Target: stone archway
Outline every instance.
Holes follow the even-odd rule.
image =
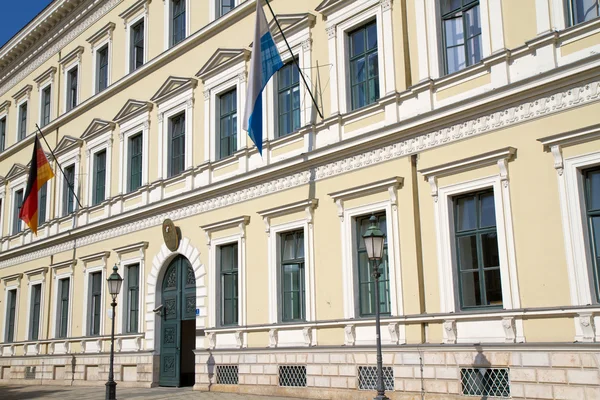
[[[159,252],[154,258],[152,262],[152,269],[147,280],[147,291],[145,321],[146,325],[145,342],[145,350],[155,350],[157,355],[160,351],[160,341],[155,340],[160,331],[160,324],[161,320],[154,311],[159,304],[161,293],[160,287],[157,288],[161,281],[167,267],[172,259],[178,255],[182,255],[188,259],[194,271],[196,282],[196,308],[199,309],[199,315],[196,319],[196,329],[204,329],[207,314],[206,301],[206,295],[207,293],[205,283],[206,270],[200,259],[200,252],[193,246],[188,238],[184,237],[181,241],[178,249],[174,252],[170,251],[163,243]],[[200,343],[196,343],[197,349]]]

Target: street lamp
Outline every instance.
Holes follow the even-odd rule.
[[[114,341],[115,319],[115,315],[116,299],[120,291],[123,279],[118,273],[118,268],[116,263],[113,268],[113,272],[107,279],[108,288],[109,292],[112,297],[112,318],[111,338],[110,361],[108,380],[106,384],[106,400],[116,400],[116,383],[114,379],[113,362],[114,364]]]
[[[371,224],[367,230],[362,236],[365,244],[369,261],[372,263],[373,269],[372,275],[375,279],[376,317],[376,334],[377,356],[377,395],[373,400],[390,400],[385,395],[385,390],[383,381],[382,356],[380,326],[380,310],[379,279],[381,275],[379,269],[379,265],[383,255],[385,239],[385,235],[379,227],[377,223],[377,218],[373,215],[370,219]]]

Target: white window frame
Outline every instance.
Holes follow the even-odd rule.
[[[83,262],[84,274],[84,291],[83,293],[85,301],[83,309],[82,320],[82,332],[84,337],[93,337],[102,336],[104,332],[104,325],[106,312],[105,307],[106,299],[105,301],[106,291],[105,285],[106,279],[106,270],[107,260],[110,252],[103,252],[80,258]],[[91,336],[90,331],[90,320],[88,320],[88,315],[91,315],[92,302],[91,301],[92,297],[90,282],[91,274],[95,272],[101,272],[101,299],[100,322],[100,330],[98,336]],[[91,263],[92,267],[87,266]]]
[[[378,53],[379,75],[380,98],[395,92],[395,76],[393,34],[392,15],[392,1],[366,0],[361,2],[352,2],[327,16],[326,27],[328,37],[329,61],[332,66],[331,80],[330,84],[332,88],[338,88],[331,94],[331,114],[345,114],[355,110],[351,110],[349,68],[349,32],[371,21],[376,19],[378,40]]]
[[[78,147],[58,157],[57,161],[62,166],[63,170],[69,166],[74,165],[74,170],[75,172],[73,188],[76,194],[78,193],[79,183],[79,174],[81,158],[80,153],[80,148]],[[61,173],[60,179],[57,180],[56,185],[57,194],[58,200],[55,206],[55,214],[61,218],[71,214],[63,215],[63,187],[65,178]],[[75,199],[74,213],[78,211],[79,206],[77,203],[77,199]]]
[[[23,192],[23,196],[25,195],[26,186],[27,180],[27,174],[25,174],[13,180],[10,185],[11,195],[10,209],[9,224],[9,236],[14,236],[13,229],[14,218],[15,200],[15,193],[20,190],[24,191]],[[26,228],[25,222],[21,220],[21,231],[17,235],[23,234]],[[23,202],[26,198],[23,197]]]
[[[144,326],[145,316],[146,295],[145,274],[145,253],[148,246],[148,242],[140,242],[113,249],[117,257],[117,265],[119,265],[124,279],[122,289],[117,298],[117,311],[121,317],[116,320],[116,332],[120,334],[126,333],[125,326],[127,319],[127,305],[124,297],[127,286],[127,275],[125,271],[127,267],[135,264],[139,264],[139,304],[138,327],[138,333],[146,332]]]
[[[17,111],[16,112],[17,116],[16,121],[16,130],[15,143],[19,142],[26,139],[29,135],[27,128],[28,123],[30,118],[30,113],[29,96],[28,96],[16,103],[15,102]],[[26,124],[26,129],[25,138],[21,139],[19,138],[21,125],[21,114],[20,109],[23,104],[27,104],[27,112],[25,124]]]
[[[210,21],[214,21],[228,14],[220,15],[216,12],[220,9],[220,4],[222,0],[209,0],[209,11]],[[242,0],[235,0],[234,3],[234,9],[242,3]],[[230,11],[231,12],[234,10]]]
[[[6,209],[6,190],[7,186],[5,181],[4,180],[0,180],[0,238],[4,237],[4,225]],[[6,235],[9,236],[11,235]]]
[[[95,190],[94,162],[95,162],[95,155],[102,151],[106,151],[105,191],[105,200],[95,206],[99,206],[111,198],[111,189],[112,161],[113,130],[111,129],[86,143],[87,144],[87,170],[88,180],[87,201],[88,207],[93,207],[93,194]]]
[[[61,339],[66,340],[72,336],[72,325],[73,295],[74,291],[73,284],[73,261],[69,260],[70,261],[50,266],[53,270],[53,287],[55,288],[53,296],[52,315],[52,323],[51,338],[58,338],[57,330],[60,328],[57,323],[58,313],[58,309],[59,281],[65,279],[69,279],[69,307],[68,314],[67,333],[66,338]],[[57,270],[67,267],[69,268],[61,273],[57,273]]]
[[[97,63],[98,59],[97,55],[99,50],[106,46],[107,46],[108,57],[107,76],[107,87],[105,90],[111,85],[112,81],[111,77],[112,75],[112,34],[104,40],[92,46],[92,60],[93,66],[92,83],[93,93],[96,94],[100,93],[98,86],[98,65]]]
[[[3,278],[4,290],[4,303],[2,331],[2,342],[6,343],[8,330],[7,332],[8,300],[8,292],[12,290],[16,290],[15,320],[13,335],[13,343],[18,341],[17,333],[18,333],[19,310],[20,304],[20,289],[22,274],[18,274]]]
[[[38,331],[38,341],[43,340],[43,329],[45,302],[45,296],[46,276],[47,268],[44,268],[26,272],[28,280],[27,304],[28,316],[26,323],[26,332],[27,340],[31,341],[30,333],[32,308],[31,300],[32,294],[32,287],[35,285],[41,285],[40,302],[40,311]]]
[[[418,73],[419,80],[435,79],[445,76],[444,58],[442,53],[444,50],[440,45],[443,34],[442,22],[438,0],[415,1],[417,23],[416,25],[417,31],[419,68]],[[482,32],[482,60],[497,52],[504,50],[504,32],[501,2],[494,0],[479,0]]]
[[[77,68],[77,102],[76,106],[71,109],[72,110],[78,106],[81,102],[81,75],[82,71],[81,68],[81,64],[79,60],[78,60],[68,65],[70,66],[64,68],[63,76],[65,84],[64,87],[63,113],[67,113],[68,95],[69,90],[68,83],[68,75],[73,69]]]
[[[125,70],[129,73],[135,72],[131,67],[131,48],[132,44],[131,39],[131,28],[139,22],[143,20],[144,22],[144,65],[148,60],[148,53],[149,29],[148,25],[149,19],[149,4],[151,0],[139,0],[137,2],[124,12],[119,15],[124,21],[126,37],[125,44]]]
[[[5,130],[4,145],[4,149],[0,151],[1,152],[5,151],[9,146],[8,144],[9,130],[9,118],[10,102],[6,101],[0,105],[0,120],[5,119]]]
[[[54,90],[53,80],[50,80],[43,85],[39,85],[39,106],[38,125],[42,128],[43,116],[43,93],[46,88],[50,87],[50,107],[49,124],[53,119],[53,111],[54,106],[53,97],[53,88]]]
[[[171,42],[173,25],[172,27],[172,0],[163,0],[164,6],[164,39],[164,50],[167,50],[173,46]],[[188,38],[190,34],[190,24],[191,4],[191,0],[184,0],[186,9],[185,22],[186,29],[185,37]],[[182,42],[186,40],[184,38]]]
[[[121,194],[129,194],[129,141],[131,137],[141,133],[142,137],[142,147],[143,151],[142,168],[142,187],[148,184],[149,160],[149,139],[150,117],[149,111],[120,124],[120,130],[119,134],[120,146],[119,150],[121,159],[119,175],[119,189]]]

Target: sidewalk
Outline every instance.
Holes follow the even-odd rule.
[[[178,400],[258,400],[262,399],[275,400],[295,400],[291,398],[256,396],[252,395],[194,391],[190,388],[155,388],[151,389],[135,388],[121,388],[117,387],[117,400],[140,399],[157,400],[161,399]],[[61,399],[94,400],[101,400],[105,399],[105,387],[80,387],[58,386],[14,386],[0,385],[0,399],[5,400]]]

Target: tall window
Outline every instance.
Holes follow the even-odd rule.
[[[235,7],[235,1],[233,0],[217,0],[218,8],[218,16],[222,16],[229,12],[230,11]]]
[[[173,46],[185,39],[186,31],[186,11],[185,0],[172,0],[172,36],[171,45]]]
[[[595,285],[597,298],[600,300],[600,168],[595,168],[584,172],[585,181],[585,202],[588,225],[594,270]]]
[[[24,193],[22,189],[21,190],[15,191],[14,194],[13,210],[12,233],[16,234],[21,232],[22,224],[19,218],[19,214],[22,206]]]
[[[93,205],[99,204],[105,200],[106,196],[105,190],[106,188],[106,150],[103,150],[94,154],[94,162],[93,179],[94,183],[93,198]]]
[[[108,44],[100,48],[97,52],[96,58],[97,66],[97,92],[103,91],[108,85],[108,75],[109,53]]]
[[[19,125],[18,130],[19,140],[22,140],[26,138],[27,134],[27,116],[28,108],[27,101],[19,106]]]
[[[40,189],[38,193],[38,227],[45,223],[47,218],[46,211],[47,213],[47,189],[48,183],[46,182]]]
[[[56,334],[57,338],[66,338],[68,334],[69,312],[69,304],[70,292],[69,294],[70,279],[59,279],[58,292],[58,299],[59,299],[57,307],[58,307],[57,314],[57,330]]]
[[[169,125],[169,177],[175,176],[182,172],[185,168],[185,112],[171,118]]]
[[[4,151],[5,150],[6,142],[6,117],[3,117],[5,118],[0,119],[0,151]]]
[[[502,307],[502,295],[495,209],[495,203],[493,191],[484,191],[454,198],[455,212],[455,232],[457,263],[457,269],[460,303],[462,309],[477,307]]]
[[[129,138],[128,144],[129,148],[128,149],[129,160],[128,171],[129,177],[128,186],[129,192],[137,190],[142,184],[143,139],[142,132]]]
[[[281,234],[280,238],[281,246],[281,267],[280,271],[281,281],[281,286],[282,322],[301,321],[305,319],[305,277],[304,230],[299,231],[289,232]]]
[[[600,14],[600,3],[596,0],[567,0],[568,15],[569,19],[569,23],[571,26],[591,20],[597,18]]]
[[[46,126],[50,122],[51,114],[51,86],[48,86],[42,90],[42,104],[41,127]]]
[[[238,324],[238,243],[227,245],[219,247],[219,259],[221,306],[221,324],[225,326]]]
[[[36,284],[31,287],[30,313],[29,334],[29,340],[38,340],[39,336],[40,319],[41,303],[41,284]]]
[[[237,149],[237,90],[233,89],[225,93],[220,96],[220,128],[219,132],[220,136],[220,141],[219,145],[220,153],[220,158],[224,158],[233,154]]]
[[[76,107],[78,103],[78,67],[75,67],[68,71],[67,76],[67,99],[66,112]]]
[[[127,300],[126,327],[127,333],[138,333],[139,301],[139,264],[134,264],[127,267],[127,285],[126,302]]]
[[[299,73],[296,63],[292,61],[283,66],[278,72],[278,102],[279,126],[278,133],[280,137],[295,131],[300,128],[300,96]]]
[[[145,20],[143,19],[131,27],[131,42],[130,67],[130,71],[134,71],[140,67],[144,64],[144,36]]]
[[[391,309],[390,294],[389,269],[388,258],[387,228],[386,213],[377,213],[375,215],[379,227],[385,235],[385,240],[383,257],[378,267],[381,274],[379,281],[379,300],[375,296],[375,280],[373,276],[373,264],[369,262],[363,236],[371,224],[370,219],[371,215],[362,216],[356,219],[356,240],[358,276],[359,300],[359,315],[362,317],[370,317],[375,315],[376,311],[376,304],[379,304],[380,314],[390,314]]]
[[[479,0],[441,0],[441,7],[443,30],[444,56],[446,73],[450,74],[477,63],[482,59],[482,33]]]
[[[15,337],[15,330],[16,310],[17,294],[17,290],[13,289],[8,291],[7,302],[6,317],[5,338],[5,342],[8,343],[13,342]]]
[[[378,57],[377,26],[375,20],[349,34],[350,56],[349,62],[350,66],[351,107],[354,110],[376,102],[379,98]]]
[[[98,271],[90,274],[89,279],[89,284],[91,289],[90,302],[89,331],[89,335],[100,335],[101,306],[102,296],[102,272]]]
[[[75,208],[74,186],[75,176],[75,165],[71,165],[64,168],[65,176],[63,180],[62,190],[63,198],[62,203],[63,216],[69,214],[73,212]]]

